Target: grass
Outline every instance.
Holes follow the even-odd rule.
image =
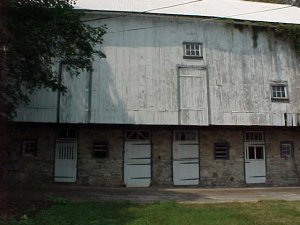
[[[185,205],[172,202],[164,203],[142,204],[138,204],[122,202],[120,203],[115,202],[101,203],[67,203],[54,205],[48,209],[42,210],[32,218],[28,218],[25,214],[21,220],[13,220],[8,223],[10,225],[197,225],[290,225],[300,225],[300,201],[291,202],[281,201],[261,201],[257,203],[232,203],[216,204],[194,205]]]

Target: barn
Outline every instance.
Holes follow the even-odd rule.
[[[227,0],[221,4],[216,0],[193,1],[183,0],[151,1],[123,0],[80,0],[76,7],[86,12],[84,20],[94,26],[107,25],[104,43],[99,47],[106,55],[105,59],[94,59],[92,72],[83,72],[79,77],[72,77],[65,69],[65,65],[58,61],[55,69],[68,89],[67,95],[43,89],[33,94],[29,105],[20,106],[14,123],[15,127],[13,135],[14,149],[9,162],[9,172],[7,180],[19,183],[41,184],[62,183],[72,183],[80,185],[142,187],[157,186],[241,187],[262,185],[271,186],[300,185],[300,57],[290,40],[275,34],[276,26],[281,25],[300,27],[300,8],[284,5]]]

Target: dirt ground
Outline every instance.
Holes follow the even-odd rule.
[[[173,201],[190,204],[214,203],[229,202],[253,202],[261,200],[285,200],[287,201],[300,200],[300,187],[244,188],[215,188],[211,189],[205,188],[135,188],[115,187],[111,188],[101,187],[91,187],[67,185],[55,185],[51,186],[44,186],[10,187],[11,188],[0,187],[0,211],[2,217],[17,217],[22,216],[22,213],[33,214],[39,209],[50,207],[54,200],[65,199],[76,202],[93,201],[93,202],[112,201],[129,201],[141,203],[147,203],[161,201]]]

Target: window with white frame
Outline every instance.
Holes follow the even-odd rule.
[[[281,142],[280,145],[280,154],[282,158],[294,157],[293,156],[293,142]]]
[[[33,157],[37,155],[37,141],[35,140],[23,140],[22,143],[22,156],[25,157]]]
[[[285,82],[279,83],[279,82],[277,83],[272,83],[271,86],[271,96],[272,100],[287,100],[288,98],[288,94],[287,83]]]
[[[202,45],[202,43],[196,42],[184,42],[183,44],[184,50],[184,54],[183,58],[202,59],[203,58]]]

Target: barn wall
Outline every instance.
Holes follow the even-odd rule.
[[[84,127],[77,127],[78,131],[78,156],[77,173],[78,175],[76,184],[81,185],[116,186],[123,186],[123,155],[124,133],[125,129],[138,129],[142,127],[138,126],[128,127],[104,126],[100,126]],[[245,130],[253,130],[253,127],[238,127],[240,128],[229,127],[207,128],[197,128],[199,135],[200,177],[200,186],[205,187],[223,186],[228,187],[239,187],[246,186],[244,175],[244,153],[243,134]],[[15,145],[11,155],[11,159],[7,162],[9,167],[7,181],[16,183],[39,184],[54,184],[53,170],[56,127],[49,125],[29,125],[21,124],[17,125],[14,133],[15,137],[13,141]],[[299,136],[300,132],[297,128],[289,130],[281,128],[274,128],[266,127],[254,130],[263,130],[265,134],[267,178],[266,186],[279,186],[298,185],[300,181],[300,143]],[[168,187],[172,186],[172,139],[173,131],[177,129],[172,127],[165,128],[161,127],[146,126],[142,129],[148,129],[151,133],[152,157],[152,186],[163,186]],[[94,140],[105,140],[109,142],[109,156],[105,159],[95,159],[92,155],[92,145]],[[20,153],[21,151],[21,144],[23,139],[37,139],[37,157],[22,157]],[[229,149],[230,155],[228,160],[214,160],[214,143],[226,140],[229,144]],[[280,141],[292,141],[294,144],[294,158],[280,158]],[[184,129],[187,127],[178,127],[178,129]]]
[[[287,42],[275,38],[272,34],[265,31],[258,31],[256,40],[253,28],[232,25],[216,21],[203,22],[201,18],[188,19],[184,18],[149,16],[128,16],[90,22],[92,26],[98,26],[105,23],[108,29],[104,37],[104,44],[98,47],[107,55],[105,59],[96,59],[93,63],[94,70],[90,81],[85,71],[80,77],[70,77],[67,73],[63,73],[63,81],[69,88],[69,92],[61,97],[59,118],[61,122],[70,123],[138,124],[175,125],[180,124],[179,113],[180,106],[179,99],[178,65],[203,67],[207,78],[207,100],[202,103],[207,105],[208,117],[204,120],[198,118],[192,119],[194,112],[192,108],[186,111],[189,118],[185,118],[185,125],[257,125],[264,126],[268,125],[285,126],[284,113],[291,113],[295,119],[293,125],[297,125],[298,121],[300,98],[300,69],[299,58]],[[18,112],[17,121],[55,122],[55,110],[56,94],[48,92],[48,94],[34,95],[32,103],[27,107],[23,107]],[[271,81],[288,81],[289,101],[281,102],[271,101],[270,85]],[[203,42],[203,60],[183,59],[183,44],[185,42]],[[185,100],[188,105],[193,103],[193,96],[188,96]],[[194,91],[195,95],[200,94],[203,88]],[[185,88],[195,90],[191,83]]]

